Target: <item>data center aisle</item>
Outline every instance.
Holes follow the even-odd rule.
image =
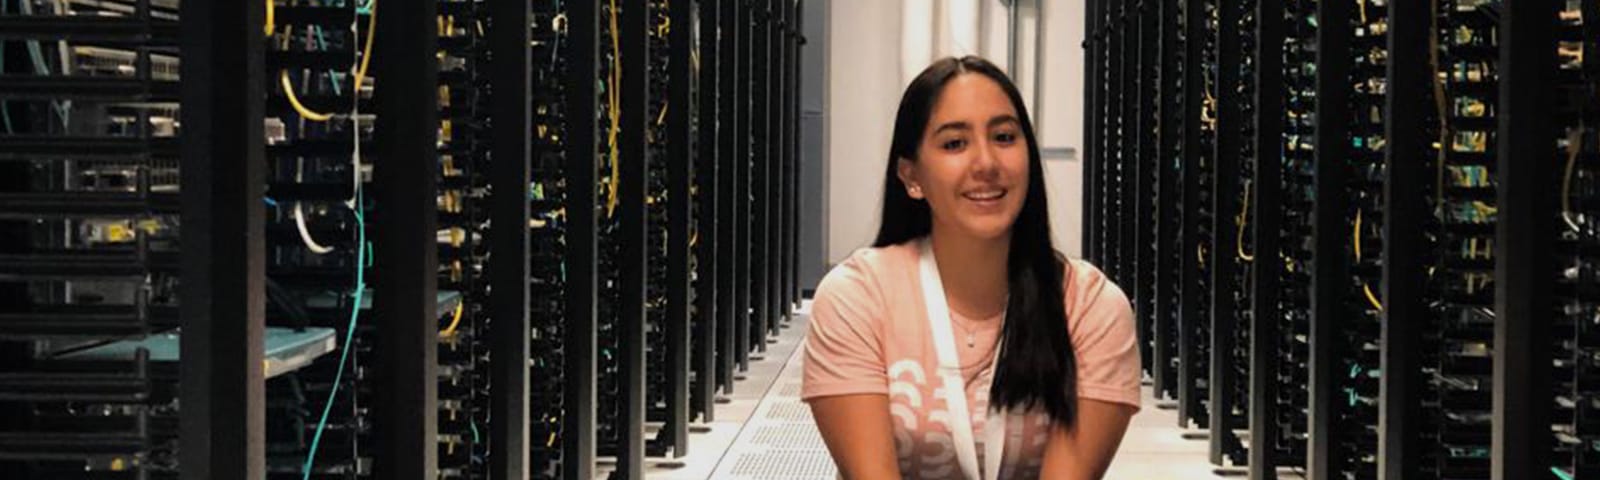
[[[647,472],[648,478],[673,480],[734,479],[784,479],[835,478],[835,472],[825,447],[815,429],[808,408],[798,399],[801,374],[800,343],[804,336],[809,316],[808,301],[776,339],[769,341],[767,352],[753,356],[743,380],[736,383],[733,394],[727,397],[728,403],[718,405],[716,421],[701,425],[691,435],[689,455],[681,459],[681,466],[666,462],[653,465]]]
[[[769,348],[761,361],[752,361],[745,380],[737,384],[728,404],[719,406],[716,419],[693,434],[690,453],[680,461],[655,463],[648,472],[649,477],[672,480],[733,479],[832,479],[837,475],[824,445],[813,424],[809,409],[799,398],[803,359],[799,347],[806,330],[809,311],[803,309]],[[1135,418],[1106,480],[1181,480],[1227,478],[1215,475],[1207,460],[1204,440],[1185,440],[1174,411],[1157,408],[1147,388],[1142,411]]]

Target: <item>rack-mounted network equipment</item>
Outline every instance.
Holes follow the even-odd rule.
[[[711,421],[718,396],[732,392],[740,369],[794,309],[796,120],[800,1],[473,2],[469,1],[276,0],[240,2],[2,0],[0,18],[0,167],[11,173],[1,186],[0,341],[10,347],[0,359],[1,401],[14,408],[0,419],[0,470],[8,478],[592,478],[615,455],[615,477],[640,477],[644,456],[685,455],[690,423]],[[738,247],[761,238],[759,258]]]
[[[1590,21],[1600,6],[1555,0],[1400,2],[1377,0],[1220,3],[1194,1],[1090,2],[1086,21],[1086,254],[1133,294],[1156,397],[1176,400],[1183,425],[1203,425],[1218,467],[1248,466],[1252,479],[1293,471],[1315,478],[1583,478],[1594,471],[1595,449],[1586,422],[1596,398],[1585,383],[1593,363],[1587,326],[1593,315],[1593,138],[1595,77],[1582,52],[1600,41]],[[1151,88],[1158,99],[1153,119],[1142,100]],[[1149,27],[1178,35],[1143,35]]]

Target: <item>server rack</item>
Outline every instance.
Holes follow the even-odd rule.
[[[1301,0],[1285,3],[1157,2],[1158,24],[1181,35],[1158,39],[1162,55],[1143,55],[1140,28],[1149,28],[1141,11],[1096,1],[1089,5],[1086,186],[1089,254],[1135,293],[1136,309],[1156,308],[1141,340],[1151,347],[1155,394],[1177,396],[1182,420],[1206,423],[1216,462],[1238,464],[1246,448],[1251,478],[1274,478],[1282,467],[1303,467],[1310,478],[1581,478],[1594,472],[1592,365],[1594,300],[1593,122],[1594,70],[1580,52],[1600,42],[1590,22],[1600,7],[1579,2],[1333,2]],[[1155,130],[1146,130],[1142,100],[1153,76],[1163,97],[1182,98],[1182,113],[1166,118],[1178,101],[1159,102]],[[1151,239],[1109,219],[1165,211]],[[1154,168],[1154,189],[1144,186],[1150,142],[1181,160]],[[1234,437],[1247,404],[1251,435]],[[1250,378],[1248,403],[1241,400],[1242,378]],[[1182,128],[1181,143],[1160,133]]]
[[[285,291],[285,298],[328,297],[306,313],[305,325],[335,330],[342,354],[281,379],[268,382],[267,424],[278,427],[268,431],[268,473],[284,479],[300,477],[303,469],[325,478],[372,475],[372,416],[367,414],[375,401],[371,376],[360,373],[374,369],[377,319],[371,311],[376,295],[369,286],[366,260],[377,234],[369,227],[372,184],[362,171],[374,168],[372,160],[352,154],[360,147],[373,148],[373,96],[365,81],[338,68],[375,51],[366,48],[368,32],[376,39],[375,16],[358,14],[355,5],[332,6],[286,5],[275,9],[273,35],[267,40],[266,117],[273,128],[267,132],[268,183],[266,196],[278,205],[269,213],[266,279]],[[286,318],[293,319],[294,308],[283,308]]]
[[[680,25],[666,38],[668,70],[667,105],[679,104],[678,110],[666,112],[668,150],[662,156],[670,164],[665,175],[668,184],[666,190],[669,225],[665,233],[666,274],[665,335],[668,352],[665,363],[668,373],[663,389],[666,393],[666,415],[664,433],[659,437],[676,457],[688,454],[692,370],[690,362],[694,348],[690,341],[693,281],[692,272],[699,257],[692,257],[693,196],[695,158],[693,120],[698,111],[693,88],[695,79],[691,63],[696,45],[693,41],[694,17],[693,5],[688,2],[676,2],[664,12],[666,23]]]
[[[1600,459],[1593,448],[1596,432],[1591,420],[1595,415],[1592,359],[1596,350],[1592,327],[1596,314],[1600,312],[1600,295],[1593,286],[1600,284],[1595,265],[1600,261],[1600,232],[1596,226],[1600,193],[1595,180],[1600,173],[1594,163],[1595,119],[1593,86],[1597,84],[1595,62],[1580,53],[1594,51],[1600,38],[1597,21],[1600,5],[1568,3],[1558,13],[1561,28],[1556,32],[1560,90],[1557,94],[1570,108],[1556,124],[1567,135],[1557,154],[1562,158],[1559,184],[1561,188],[1557,205],[1561,212],[1556,247],[1559,252],[1555,267],[1560,274],[1556,288],[1558,315],[1553,323],[1550,340],[1554,352],[1552,381],[1556,397],[1552,418],[1553,452],[1551,472],[1564,478],[1587,478],[1600,474]]]
[[[1181,242],[1181,175],[1182,135],[1184,120],[1182,109],[1183,81],[1182,40],[1180,29],[1182,10],[1176,3],[1158,3],[1155,7],[1155,19],[1146,25],[1157,32],[1158,76],[1154,151],[1148,165],[1155,177],[1154,194],[1154,218],[1151,290],[1148,307],[1153,315],[1149,367],[1156,398],[1176,399],[1178,386],[1177,363],[1180,329],[1177,312],[1177,300],[1181,285],[1178,280],[1181,261],[1176,242]]]
[[[1245,255],[1243,216],[1238,214],[1243,190],[1240,178],[1252,175],[1243,159],[1247,137],[1243,120],[1248,88],[1242,81],[1246,72],[1244,11],[1252,6],[1247,2],[1219,2],[1214,7],[1211,20],[1216,26],[1214,41],[1217,49],[1214,66],[1208,69],[1212,76],[1211,98],[1215,118],[1209,181],[1209,202],[1203,202],[1211,222],[1205,255],[1209,273],[1211,356],[1209,382],[1210,459],[1213,464],[1223,467],[1230,459],[1233,465],[1242,465],[1248,460],[1237,432],[1247,426],[1246,382],[1249,364],[1247,352],[1241,352],[1240,335],[1249,333],[1247,328],[1241,328],[1241,306],[1248,301],[1249,290],[1244,285],[1241,265]]]
[[[7,413],[0,421],[0,471],[19,478],[49,478],[71,473],[175,476],[180,457],[200,458],[179,444],[179,428],[222,441],[217,452],[239,459],[239,466],[207,465],[222,471],[260,471],[259,437],[226,431],[249,426],[252,419],[244,415],[212,423],[189,421],[180,426],[176,413],[179,377],[186,372],[199,388],[238,389],[239,409],[248,408],[243,391],[260,390],[261,376],[244,375],[251,352],[197,351],[192,360],[207,354],[240,377],[215,376],[175,362],[175,352],[132,351],[123,356],[92,361],[60,357],[59,352],[83,345],[168,331],[180,322],[179,308],[199,309],[207,306],[176,281],[184,271],[217,275],[218,296],[240,296],[248,277],[179,261],[180,235],[196,240],[186,251],[192,254],[213,248],[208,235],[245,232],[246,225],[219,224],[216,231],[180,231],[180,217],[196,218],[245,203],[183,190],[208,204],[186,211],[179,209],[181,175],[203,176],[237,186],[251,179],[251,168],[211,170],[204,164],[180,171],[181,148],[230,150],[244,145],[181,144],[175,128],[180,100],[200,97],[201,90],[182,92],[177,82],[179,54],[208,55],[206,51],[186,48],[211,32],[179,32],[176,6],[132,2],[91,9],[49,9],[29,3],[5,2],[1,48],[14,59],[0,70],[0,152],[6,182],[1,188],[0,295],[4,298],[1,390]],[[227,309],[240,321],[225,327],[198,330],[198,335],[244,339],[261,337],[261,315],[242,302]],[[227,127],[247,128],[231,121],[218,127],[229,140],[242,136]],[[77,25],[88,39],[68,38],[61,27]],[[91,405],[91,415],[73,415],[74,404]],[[192,12],[223,17],[235,11]],[[226,39],[241,45],[252,41],[247,37]],[[247,256],[232,266],[244,268]]]
[[[1202,269],[1203,252],[1199,243],[1200,227],[1206,222],[1197,209],[1204,189],[1200,182],[1204,156],[1207,151],[1206,91],[1204,59],[1208,50],[1205,5],[1199,0],[1182,4],[1185,67],[1183,71],[1183,114],[1186,120],[1183,126],[1181,173],[1183,209],[1178,247],[1174,253],[1181,259],[1178,307],[1179,348],[1178,383],[1179,421],[1181,426],[1209,424],[1205,400],[1208,396],[1206,378],[1208,353],[1206,308],[1202,304],[1207,298],[1203,289],[1205,276]]]
[[[566,96],[560,100],[565,124],[562,168],[566,193],[563,204],[569,224],[565,233],[564,279],[563,290],[565,296],[562,315],[553,319],[563,330],[559,348],[564,353],[562,375],[566,383],[553,393],[561,396],[560,429],[562,434],[559,464],[549,475],[556,478],[593,478],[595,474],[596,439],[601,409],[596,405],[602,393],[598,391],[600,330],[599,233],[599,173],[601,113],[600,93],[594,80],[602,77],[600,29],[601,10],[599,2],[565,2],[567,36],[563,45],[571,51],[552,58],[552,62],[561,62],[567,67],[562,81]]]
[[[700,60],[695,71],[695,91],[697,106],[695,124],[697,137],[693,146],[695,217],[692,245],[695,257],[694,290],[694,375],[691,397],[691,416],[706,422],[714,421],[718,388],[724,384],[720,359],[728,355],[720,340],[724,325],[721,307],[724,294],[721,273],[724,260],[720,256],[724,213],[730,209],[722,200],[721,163],[723,130],[718,117],[723,89],[721,79],[724,62],[720,51],[721,7],[718,0],[705,0],[696,5],[697,28],[695,35]]]
[[[1276,368],[1277,385],[1269,392],[1275,404],[1262,406],[1272,411],[1252,414],[1278,418],[1278,438],[1282,465],[1307,467],[1311,473],[1309,394],[1311,305],[1310,275],[1316,258],[1313,231],[1316,116],[1316,80],[1317,0],[1301,0],[1284,5],[1281,84],[1284,116],[1279,120],[1281,162],[1258,162],[1257,167],[1263,178],[1257,184],[1257,250],[1255,268],[1258,299],[1255,319],[1264,337],[1276,328],[1277,366],[1256,368]],[[1270,68],[1264,48],[1261,86],[1270,87],[1266,77],[1279,70]],[[1263,285],[1276,285],[1276,308],[1267,290]],[[1273,230],[1271,215],[1277,215],[1277,238],[1266,235]],[[1274,142],[1266,126],[1259,141]],[[1262,34],[1263,42],[1269,42],[1272,35]],[[1258,122],[1273,122],[1263,115]],[[1272,18],[1264,9],[1261,18]],[[1257,337],[1258,345],[1269,340]],[[1277,241],[1277,249],[1266,244]],[[1276,249],[1279,260],[1271,258]],[[1275,192],[1279,201],[1270,200]]]
[[[440,58],[439,91],[439,137],[438,218],[440,237],[438,241],[438,289],[463,295],[439,330],[439,369],[438,400],[439,470],[441,478],[481,478],[487,476],[485,458],[490,455],[481,427],[490,419],[491,399],[485,394],[494,388],[489,375],[490,337],[487,333],[488,287],[483,278],[487,256],[490,214],[484,193],[488,191],[488,142],[491,138],[484,129],[491,105],[481,87],[492,81],[486,62],[487,39],[474,26],[489,15],[470,2],[448,1],[439,3],[439,49],[445,54]]]
[[[1136,30],[1132,52],[1138,58],[1133,96],[1136,107],[1130,112],[1135,150],[1130,171],[1127,175],[1128,209],[1138,217],[1154,218],[1154,176],[1156,128],[1157,86],[1159,61],[1154,58],[1158,53],[1156,11],[1153,5],[1140,4],[1129,22]],[[1134,305],[1140,329],[1142,364],[1155,368],[1151,358],[1157,338],[1153,301],[1154,261],[1153,222],[1127,221],[1123,223],[1131,232],[1132,244],[1127,260],[1130,283],[1128,293]]]
[[[732,391],[736,367],[783,325],[794,301],[795,98],[799,2],[466,2],[282,1],[224,6],[193,2],[180,11],[176,1],[76,2],[49,16],[39,1],[0,1],[0,115],[0,167],[11,173],[3,183],[0,338],[10,346],[0,358],[1,401],[19,407],[0,420],[0,471],[23,478],[592,478],[602,468],[619,477],[642,477],[644,456],[686,453],[690,421],[712,419],[718,389]],[[736,239],[765,241],[755,258]],[[179,53],[208,61],[179,63]]]
[[[1438,161],[1443,170],[1432,192],[1441,232],[1433,250],[1437,256],[1432,292],[1443,304],[1435,312],[1430,344],[1439,346],[1427,354],[1435,367],[1429,393],[1441,403],[1424,428],[1432,431],[1437,447],[1424,452],[1420,476],[1488,476],[1490,465],[1493,397],[1491,392],[1492,350],[1497,313],[1493,308],[1493,276],[1496,211],[1494,197],[1498,183],[1490,169],[1497,144],[1497,98],[1502,67],[1496,59],[1499,46],[1496,29],[1499,1],[1477,4],[1456,2],[1442,5],[1437,15],[1434,48],[1438,48],[1436,70],[1446,75],[1442,87],[1435,89],[1439,136],[1436,148],[1443,150]]]
[[[1303,421],[1294,414],[1294,387],[1296,367],[1292,339],[1283,337],[1283,316],[1281,288],[1284,267],[1282,222],[1284,215],[1283,183],[1287,154],[1285,138],[1286,109],[1289,88],[1286,82],[1286,34],[1290,23],[1298,19],[1285,16],[1290,4],[1258,0],[1253,11],[1253,44],[1244,47],[1254,69],[1244,73],[1253,93],[1242,121],[1249,126],[1246,161],[1254,173],[1244,188],[1238,237],[1249,235],[1251,255],[1237,255],[1245,262],[1247,287],[1251,290],[1250,304],[1242,306],[1248,315],[1242,328],[1249,329],[1241,344],[1249,359],[1248,383],[1249,473],[1254,478],[1274,478],[1279,467],[1304,467],[1304,445],[1296,434]]]
[[[747,30],[749,90],[749,133],[744,142],[747,154],[741,162],[748,162],[748,187],[740,199],[748,199],[752,207],[748,217],[749,259],[745,273],[749,281],[750,293],[748,297],[750,324],[747,330],[750,350],[764,354],[767,349],[765,340],[772,324],[770,302],[769,250],[771,239],[770,195],[772,162],[769,148],[771,133],[771,27],[771,4],[769,0],[754,0],[746,3],[750,14],[745,26]]]

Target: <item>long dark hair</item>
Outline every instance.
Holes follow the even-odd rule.
[[[937,60],[914,79],[905,91],[898,109],[891,148],[886,167],[881,225],[873,247],[896,245],[931,234],[932,216],[928,203],[910,197],[897,173],[897,159],[915,160],[936,99],[950,80],[964,73],[980,74],[999,84],[1017,112],[1029,154],[1028,192],[1013,227],[1007,267],[1010,294],[1001,336],[1002,348],[989,398],[991,408],[1042,408],[1059,424],[1072,425],[1076,412],[1076,360],[1068,330],[1063,294],[1064,259],[1052,245],[1042,161],[1035,134],[1020,93],[1007,76],[989,61],[973,56]]]

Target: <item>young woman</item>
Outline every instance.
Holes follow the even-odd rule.
[[[881,226],[873,248],[858,251],[828,274],[817,288],[805,354],[803,395],[843,477],[851,479],[934,478],[994,479],[999,478],[1093,479],[1103,476],[1140,401],[1140,364],[1130,303],[1121,291],[1091,265],[1066,259],[1052,247],[1043,171],[1035,134],[1017,89],[1002,72],[982,58],[968,57],[936,61],[911,83],[900,102],[886,174]]]

